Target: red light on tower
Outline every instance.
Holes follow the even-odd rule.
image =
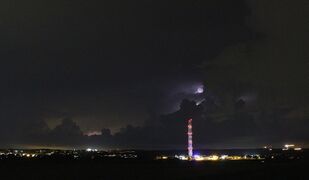
[[[189,119],[188,122],[188,134],[187,132],[188,136],[188,156],[189,160],[192,160],[193,158],[193,146],[192,133],[193,135],[192,130],[192,119]]]

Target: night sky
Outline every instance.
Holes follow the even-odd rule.
[[[111,0],[39,0],[17,1],[1,0],[0,8],[0,147],[63,147],[70,148],[81,147],[120,148],[185,148],[186,140],[186,120],[193,117],[194,146],[198,148],[236,148],[241,147],[252,148],[267,145],[280,146],[285,143],[296,143],[309,148],[309,2],[305,0],[174,0]]]

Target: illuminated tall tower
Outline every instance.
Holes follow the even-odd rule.
[[[193,146],[192,133],[193,135],[192,130],[192,119],[189,119],[188,122],[188,134],[187,132],[188,136],[188,156],[189,160],[192,160],[193,158]]]

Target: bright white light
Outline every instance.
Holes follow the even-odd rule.
[[[194,159],[197,161],[202,161],[206,160],[202,157],[199,157]]]
[[[199,155],[194,155],[194,158],[199,158],[201,156]]]
[[[194,155],[194,160],[199,161],[204,161],[205,160],[203,156],[199,155]]]
[[[221,155],[220,159],[224,160],[228,158],[228,155]]]
[[[285,147],[288,148],[296,146],[293,144],[286,144]]]
[[[185,155],[180,155],[179,158],[181,160],[188,160],[188,157],[184,156]]]
[[[219,156],[215,155],[211,155],[210,157],[209,155],[207,159],[213,161],[217,161],[219,158]]]
[[[86,151],[89,152],[97,152],[99,150],[97,149],[87,148]]]
[[[200,94],[204,92],[204,88],[202,87],[198,87],[196,91],[196,94]]]
[[[201,104],[201,103],[205,101],[205,99],[203,99],[199,101],[196,103],[197,106]]]
[[[162,159],[168,159],[168,157],[166,156],[162,156]]]

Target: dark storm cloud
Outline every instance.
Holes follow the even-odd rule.
[[[276,142],[298,141],[303,143],[308,142],[309,137],[307,131],[304,127],[307,127],[309,118],[308,113],[309,88],[308,53],[307,49],[309,40],[308,31],[309,27],[308,18],[308,3],[305,1],[292,2],[271,0],[273,1],[248,1],[252,9],[252,18],[250,22],[257,35],[255,40],[237,44],[227,48],[215,60],[206,62],[202,67],[206,75],[205,82],[215,95],[221,117],[223,121],[236,122],[228,118],[229,114],[235,115],[237,111],[237,101],[241,100],[245,111],[249,116],[246,121],[257,127],[258,134],[250,134],[250,136],[255,137],[257,141],[264,140],[265,136],[271,141]]]
[[[206,144],[210,147],[248,147],[261,146],[265,144],[272,144],[278,146],[286,142],[295,142],[306,145],[309,138],[307,129],[309,121],[308,107],[309,93],[309,73],[307,60],[309,56],[307,49],[309,40],[308,32],[309,26],[308,19],[308,3],[301,1],[293,2],[272,0],[274,1],[247,1],[252,9],[252,15],[250,21],[254,34],[253,39],[236,44],[227,48],[217,57],[211,61],[206,61],[200,66],[205,75],[205,83],[210,91],[206,97],[206,101],[203,105],[205,110],[195,117],[195,141],[197,146]],[[164,123],[173,122],[171,126],[164,124],[158,131],[162,133],[159,139],[163,141],[168,139],[172,142],[177,142],[181,145],[181,139],[185,140],[184,136],[173,139],[169,139],[174,135],[183,133],[186,129],[177,130],[177,128],[186,126],[178,121],[186,118],[182,116],[174,116],[170,122],[166,118]],[[135,132],[139,134],[146,134],[142,130],[137,128]],[[130,133],[124,135],[133,134],[131,127]],[[154,137],[150,135],[149,141]],[[174,115],[166,115],[169,117]],[[167,131],[163,131],[166,127]]]
[[[51,128],[59,124],[62,118],[71,117],[79,124],[84,131],[98,130],[104,127],[109,127],[114,131],[128,124],[136,125],[141,124],[152,115],[158,114],[163,111],[170,111],[170,106],[177,107],[181,97],[177,95],[175,101],[171,92],[174,88],[169,85],[192,81],[200,81],[195,66],[205,59],[213,57],[225,46],[248,38],[250,31],[243,23],[248,10],[242,1],[196,1],[192,2],[180,1],[144,1],[140,0],[128,1],[86,1],[50,0],[42,1],[31,0],[29,1],[1,1],[0,33],[1,61],[0,71],[1,89],[1,137],[9,142],[11,138],[22,141],[20,129],[27,129],[25,124],[31,124],[37,121],[46,121]],[[171,98],[167,103],[166,98]]]
[[[185,98],[198,101],[206,99],[200,106],[196,106],[191,102],[192,111],[198,111],[194,115],[196,139],[198,145],[228,146],[227,141],[240,145],[245,144],[255,146],[269,137],[271,142],[279,142],[290,139],[304,142],[308,136],[304,129],[308,123],[308,80],[307,67],[308,27],[306,5],[305,1],[236,1],[224,0],[202,1],[153,1],[135,0],[131,1],[67,0],[41,1],[32,0],[28,1],[0,1],[0,51],[1,55],[0,78],[1,82],[0,97],[0,143],[8,146],[17,144],[65,145],[70,146],[99,145],[104,147],[181,147],[185,142],[185,120],[189,111],[183,107],[179,110],[180,101]],[[87,137],[81,134],[102,129],[102,135]],[[204,94],[195,94],[195,88],[202,85],[206,88]],[[72,120],[64,121],[69,116]]]

